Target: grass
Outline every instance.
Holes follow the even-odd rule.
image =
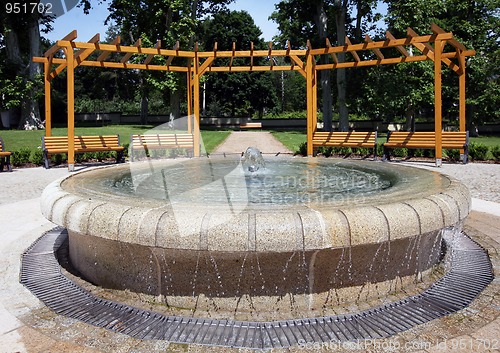
[[[19,150],[22,148],[27,148],[34,150],[41,146],[41,137],[45,135],[45,130],[35,130],[31,131],[19,130],[1,130],[0,135],[4,141],[6,150],[13,151]],[[142,134],[155,127],[148,125],[112,125],[101,127],[78,127],[74,130],[76,135],[107,135],[120,134],[120,141],[122,145],[130,143],[130,136],[133,134]],[[203,142],[208,153],[210,153],[229,136],[229,131],[202,130],[201,135]],[[67,128],[53,128],[51,133],[55,136],[63,136],[67,135]]]
[[[299,145],[307,141],[307,136],[305,131],[271,131],[272,135],[279,141],[289,149],[290,151],[295,152],[299,150]]]

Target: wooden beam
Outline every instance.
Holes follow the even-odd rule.
[[[355,50],[351,50],[349,51],[353,57],[355,61],[359,63],[361,61],[359,56]],[[345,40],[346,44],[345,47],[348,48],[351,46],[353,46],[348,37],[346,35]]]
[[[148,55],[145,60],[143,64],[148,65],[154,57],[156,55],[152,54],[148,54]],[[156,49],[161,49],[161,40],[157,40],[157,42],[154,47]],[[159,50],[157,55],[159,55],[159,51],[160,52]]]
[[[372,50],[378,58],[379,60],[383,60],[384,58],[384,56],[380,50],[381,49],[374,48]],[[365,42],[368,43],[373,43],[373,41],[369,36],[367,33],[365,36]]]
[[[103,51],[96,60],[101,62],[105,60],[112,52],[111,50],[105,50],[107,51]],[[121,41],[121,37],[119,36],[112,41],[111,45],[116,47],[116,50],[117,52]]]
[[[330,54],[335,64],[339,63],[338,62],[338,59],[335,53],[331,52]],[[332,48],[330,40],[327,37],[326,39],[326,47],[327,49]]]
[[[253,66],[254,56],[253,58],[254,46],[253,40],[251,43],[250,41],[250,68],[254,67]]]
[[[174,44],[173,49],[176,53],[176,55],[173,55],[168,57],[166,62],[166,66],[170,66],[174,58],[174,57],[178,56],[178,52],[180,47],[180,44],[178,40],[175,45]]]
[[[410,55],[406,49],[403,46],[399,45],[398,45],[394,47],[405,57],[409,57]],[[386,31],[386,37],[389,42],[392,41],[396,41],[396,38],[388,31]]]
[[[87,49],[81,49],[76,52],[75,57],[75,66],[77,66],[89,56],[96,49],[89,48]],[[100,40],[100,34],[97,34],[89,40],[88,43],[98,43]]]
[[[131,57],[132,57],[133,53],[129,52],[125,54],[120,61],[120,63],[127,63]],[[142,44],[142,39],[140,38],[135,42],[134,47],[138,48],[138,52]]]
[[[77,30],[74,30],[72,31],[64,37],[61,39],[64,41],[74,41],[77,37]]]
[[[340,46],[332,47],[327,51],[324,49],[316,49],[312,50],[313,55],[320,55],[324,54],[345,52],[365,50],[371,50],[376,48],[380,49],[405,45],[410,45],[416,43],[424,43],[433,42],[436,40],[447,40],[452,38],[454,36],[450,33],[443,33],[445,34],[419,36],[415,37],[409,37],[401,39],[380,41],[375,42],[366,44],[367,43],[359,44],[354,44],[347,46]]]
[[[433,53],[433,48],[429,43],[429,41],[426,42],[420,43],[417,42],[413,43],[424,55],[428,55],[430,59],[432,55],[428,53]],[[407,34],[409,38],[416,38],[420,36],[412,29],[413,28],[408,27],[407,30]]]
[[[233,64],[234,56],[234,55],[236,51],[236,44],[234,41],[232,44],[232,52],[233,54],[230,59],[229,68],[231,68]]]
[[[268,53],[270,64],[271,70],[274,65],[273,59],[272,56],[272,49],[273,43],[270,41],[268,45],[269,45],[269,49]]]
[[[457,49],[464,51],[466,50],[466,48],[463,44],[459,42],[454,38],[448,40],[446,41]],[[434,23],[431,24],[431,29],[433,33],[437,34],[441,34],[446,33],[443,29]]]

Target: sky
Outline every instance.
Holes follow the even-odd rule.
[[[88,41],[98,32],[101,36],[101,41],[105,41],[106,29],[104,22],[108,14],[106,3],[99,5],[97,0],[93,0],[93,8],[89,15],[85,15],[82,9],[76,7],[57,18],[52,25],[54,30],[47,34],[42,35],[52,41],[59,40],[76,28],[78,34],[77,41]],[[264,0],[237,0],[228,7],[232,10],[245,10],[253,17],[256,25],[260,28],[263,33],[262,38],[267,41],[271,41],[273,36],[278,34],[277,24],[267,19],[274,10],[274,1]]]

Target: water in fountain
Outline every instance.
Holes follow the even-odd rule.
[[[265,167],[265,162],[263,157],[261,151],[254,147],[248,147],[244,153],[243,152],[242,160],[242,164],[246,170],[247,169],[250,172],[255,172],[259,170],[261,168]]]

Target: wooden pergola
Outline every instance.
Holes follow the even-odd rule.
[[[347,37],[345,46],[332,46],[327,38],[324,48],[313,49],[308,41],[305,49],[291,49],[291,44],[287,42],[287,49],[275,50],[270,42],[267,50],[255,50],[252,42],[249,50],[237,50],[234,43],[231,51],[219,51],[216,43],[212,51],[199,51],[197,43],[191,51],[180,50],[179,42],[171,49],[162,49],[160,40],[153,48],[143,47],[140,39],[132,46],[121,45],[119,37],[109,44],[100,43],[99,33],[87,42],[76,42],[77,32],[73,31],[62,39],[45,52],[43,57],[34,57],[32,61],[44,64],[46,136],[51,136],[51,80],[64,70],[67,71],[68,164],[74,166],[74,71],[77,66],[181,72],[187,74],[187,99],[188,115],[194,115],[194,124],[189,118],[188,131],[194,135],[194,156],[200,156],[200,77],[209,72],[278,71],[296,71],[306,78],[307,106],[307,155],[313,155],[312,137],[317,128],[317,74],[319,70],[327,70],[403,63],[430,60],[434,62],[435,108],[435,141],[436,161],[441,161],[442,155],[441,141],[442,121],[442,83],[441,76],[443,63],[459,75],[459,111],[460,131],[465,131],[466,127],[465,91],[466,57],[476,54],[474,50],[468,50],[448,32],[433,24],[429,35],[419,35],[409,27],[405,38],[396,39],[390,32],[386,32],[386,40],[373,42],[367,34],[364,43],[354,44]],[[352,61],[338,62],[337,53],[349,53]],[[327,55],[331,58],[329,64],[317,64],[317,57]],[[286,65],[275,65],[275,57],[286,57],[290,62]],[[161,65],[151,63],[155,56],[165,57],[165,63]],[[229,65],[214,66],[218,59],[229,59]],[[237,65],[234,60],[238,58],[247,58],[245,66]],[[118,60],[108,60],[112,53],[120,54]],[[96,52],[100,55],[95,59],[89,59],[90,55]],[[412,55],[409,47],[416,48],[417,55]],[[55,57],[60,51],[64,51],[64,57]],[[264,66],[261,62],[262,58],[266,58]]]

